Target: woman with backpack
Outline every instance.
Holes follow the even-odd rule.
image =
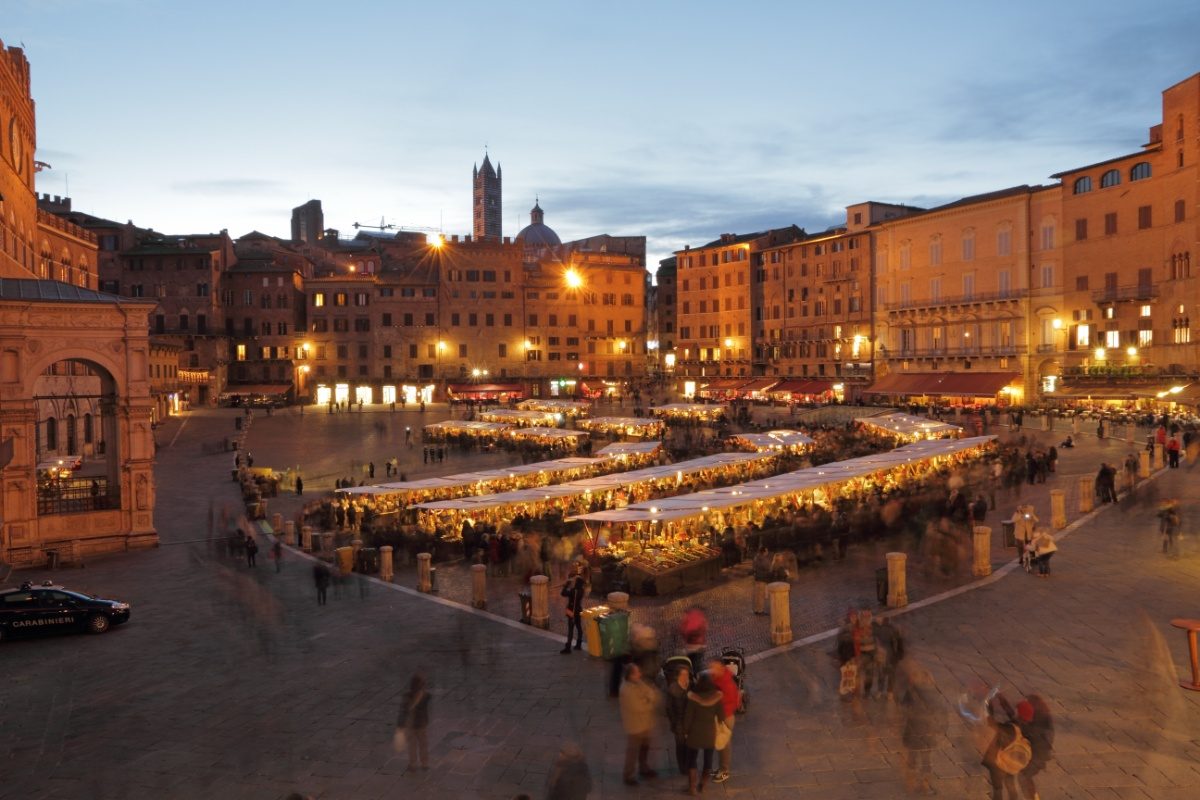
[[[987,723],[993,732],[992,740],[983,756],[982,765],[988,769],[992,792],[992,800],[1020,800],[1016,778],[1032,761],[1032,748],[1016,722],[1017,717],[1007,700],[1000,694],[996,694],[987,704]],[[997,718],[997,704],[1005,716],[1003,721]]]

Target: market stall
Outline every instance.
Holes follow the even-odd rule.
[[[587,432],[608,436],[627,436],[633,438],[657,438],[661,436],[665,428],[665,424],[661,419],[634,417],[598,417],[590,419],[581,419],[576,421],[576,427]]]
[[[597,556],[610,562],[615,558],[624,565],[632,592],[660,593],[687,586],[689,580],[701,581],[715,566],[702,564],[703,558],[684,558],[681,554],[710,551],[716,559],[712,535],[730,529],[745,531],[773,520],[786,522],[803,509],[831,509],[840,501],[852,502],[869,495],[903,489],[914,482],[984,455],[996,437],[985,436],[966,439],[921,441],[890,451],[713,489],[642,502],[571,517],[568,521],[582,521],[598,542]]]
[[[647,442],[614,442],[596,451],[595,455],[616,458],[639,464],[648,464],[659,459],[663,452],[662,443],[657,441]]]
[[[524,443],[529,443],[545,448],[570,451],[575,451],[585,442],[588,436],[586,432],[560,429],[560,428],[533,426],[535,427],[515,427],[506,433],[506,437],[511,441],[519,444]]]
[[[643,595],[669,594],[711,582],[719,578],[721,567],[721,551],[696,542],[688,542],[675,546],[637,548],[640,552],[626,556],[622,550],[609,548],[613,555],[624,560],[627,580],[632,593]]]
[[[708,423],[720,421],[726,416],[726,407],[718,404],[702,404],[672,403],[651,408],[652,415],[663,419],[669,423],[674,422]]]
[[[423,429],[424,439],[431,441],[442,441],[454,437],[460,437],[489,442],[495,442],[500,441],[504,434],[514,429],[512,425],[505,423],[451,419],[426,425]]]
[[[429,530],[439,527],[452,531],[458,531],[463,520],[483,521],[494,524],[520,516],[531,519],[554,513],[561,518],[590,511],[623,506],[653,497],[720,485],[747,477],[770,474],[777,466],[777,455],[770,453],[721,453],[672,464],[649,467],[629,472],[601,476],[537,488],[417,504],[422,527]]]
[[[856,422],[865,427],[884,433],[890,434],[906,442],[913,442],[921,440],[959,437],[963,431],[962,427],[913,415],[896,412],[877,416],[857,418]]]
[[[528,410],[494,409],[481,410],[477,415],[480,421],[492,423],[502,423],[519,427],[531,427],[536,426],[555,427],[561,420],[561,416],[557,412]]]
[[[798,431],[781,429],[770,431],[766,433],[740,433],[730,437],[734,445],[742,449],[756,452],[773,451],[779,451],[791,453],[799,453],[806,449],[815,442],[812,438]]]
[[[589,402],[535,398],[523,401],[517,405],[517,410],[548,412],[561,415],[566,418],[576,418],[586,416],[589,412],[591,406]]]

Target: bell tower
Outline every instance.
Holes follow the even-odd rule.
[[[502,175],[499,167],[494,169],[486,152],[482,166],[473,167],[473,235],[475,239],[492,238],[499,239],[502,235],[502,208],[501,193]]]

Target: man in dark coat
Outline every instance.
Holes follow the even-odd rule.
[[[576,643],[574,649],[581,650],[583,637],[581,621],[581,615],[585,584],[582,572],[577,561],[572,567],[571,572],[563,586],[562,595],[567,600],[565,609],[567,629],[567,638],[564,647],[560,652],[568,655],[571,651],[572,631],[576,633]]]

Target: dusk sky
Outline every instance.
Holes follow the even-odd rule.
[[[0,35],[7,46],[24,44],[32,66],[40,158],[54,167],[38,176],[38,191],[72,195],[75,209],[176,234],[227,229],[236,237],[254,229],[287,237],[291,207],[319,197],[329,226],[352,236],[354,222],[440,227],[448,234],[470,234],[471,170],[487,150],[504,171],[504,234],[516,234],[537,197],[562,240],[600,233],[648,236],[650,269],[673,250],[731,233],[795,223],[813,232],[843,220],[845,205],[868,199],[925,206],[1022,183],[1048,183],[1050,173],[1137,150],[1160,117],[1160,91],[1200,70],[1200,4],[1195,2],[825,3],[778,2],[440,3],[182,0],[7,0]]]

